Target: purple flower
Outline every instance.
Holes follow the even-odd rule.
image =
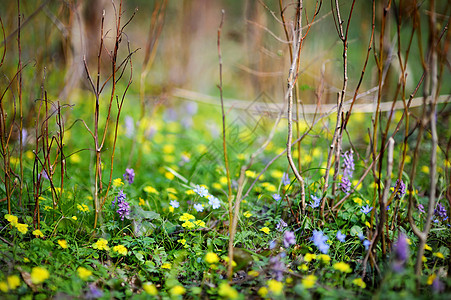
[[[131,184],[135,181],[134,180],[135,174],[134,169],[130,168],[126,168],[126,170],[124,174],[123,173],[124,180],[128,180],[128,183]]]
[[[313,233],[313,235],[311,239],[314,244],[323,254],[327,254],[330,246],[326,243],[328,239],[328,237],[321,231],[314,230]]]
[[[270,242],[269,247],[270,250],[274,249],[277,245],[277,242],[274,240]]]
[[[290,231],[286,231],[284,235],[284,242],[283,240],[284,246],[285,248],[289,248],[291,245],[295,245],[296,243],[295,235],[294,232]]]
[[[282,281],[283,279],[283,274],[286,269],[286,268],[285,264],[281,261],[281,257],[282,256],[278,255],[274,257],[271,257],[269,261],[270,267],[272,273],[274,278],[279,281]]]
[[[284,171],[282,178],[282,182],[284,186],[287,185],[289,185],[291,183],[288,173],[285,173]]]
[[[176,200],[172,200],[171,199],[170,204],[173,208],[178,208],[180,205],[178,201]]]
[[[208,191],[205,187],[197,185],[196,186],[193,191],[197,193],[200,197],[206,197],[208,195]]]
[[[284,230],[282,229],[288,226],[286,222],[285,222],[281,219],[280,219],[276,227],[276,230],[280,231]]]
[[[99,289],[98,289],[94,283],[89,285],[89,289],[85,296],[87,300],[88,299],[95,299],[99,298],[103,296],[103,292]]]
[[[369,205],[367,205],[361,208],[361,212],[365,214],[366,216],[373,208],[374,207],[369,207]]]
[[[399,273],[403,271],[405,263],[409,255],[409,247],[406,236],[402,233],[400,233],[398,239],[394,245],[393,244],[394,260],[392,266],[393,271]]]
[[[358,235],[359,238],[362,242],[365,238],[365,237],[363,233],[364,232],[359,232]]]
[[[210,196],[209,199],[209,205],[211,205],[213,209],[218,209],[221,205],[221,204],[218,198],[214,197],[215,196]]]
[[[310,197],[313,201],[309,203],[309,207],[310,206],[313,208],[315,208],[319,207],[321,200],[321,198],[313,195],[310,195]]]
[[[122,221],[124,220],[124,218],[129,216],[130,212],[130,206],[128,202],[126,202],[126,194],[121,190],[118,195],[112,203],[112,205],[114,208],[117,204],[118,209],[116,211],[119,215],[120,216]]]
[[[351,189],[351,183],[348,177],[343,176],[340,183],[340,187],[341,189],[344,193],[349,194],[349,193]]]
[[[342,156],[344,160],[343,163],[344,164],[343,177],[348,178],[352,177],[355,167],[353,155],[352,150],[348,151],[346,151]]]
[[[446,218],[447,216],[447,212],[444,206],[439,203],[438,203],[434,211],[434,215],[435,215],[440,218]]]
[[[441,282],[437,276],[433,281],[432,284],[432,288],[434,292],[439,293],[443,292],[445,288],[445,286],[443,282],[442,281]]]
[[[365,240],[364,239],[363,244],[365,248],[365,250],[368,250],[370,245],[371,245],[371,242],[369,240]]]
[[[425,213],[424,208],[425,207],[421,204],[418,205],[418,209],[421,213]]]
[[[401,180],[398,179],[396,182],[395,187],[397,190],[395,197],[399,199],[400,199],[405,195],[406,191],[406,187],[405,183]]]
[[[341,231],[338,231],[336,236],[339,241],[341,242],[345,242],[346,234],[341,233]]]
[[[272,197],[275,201],[280,201],[282,199],[280,195],[278,194],[273,194]]]
[[[197,204],[194,204],[194,209],[198,212],[202,212],[204,209],[203,205],[199,203],[195,203]]]

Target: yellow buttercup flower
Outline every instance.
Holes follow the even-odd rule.
[[[164,176],[169,180],[173,180],[175,177],[175,175],[173,173],[169,172],[165,172]]]
[[[76,221],[78,219],[77,216],[72,216],[71,218]]]
[[[185,221],[182,225],[182,227],[189,229],[191,229],[195,228],[195,224],[193,222],[189,221]]]
[[[173,287],[169,290],[169,293],[173,296],[177,296],[185,294],[186,290],[183,286],[179,285],[177,285]]]
[[[435,252],[434,254],[433,252],[433,255],[441,259],[444,259],[445,258],[443,254],[439,252]]]
[[[0,281],[0,291],[4,293],[8,292],[9,288],[8,289],[8,284],[4,281]]]
[[[57,241],[60,247],[64,249],[68,248],[68,245],[66,240],[64,239],[60,240]]]
[[[5,217],[5,219],[9,221],[12,226],[16,226],[18,223],[18,217],[13,215],[7,214],[3,217]]]
[[[427,280],[427,284],[430,285],[432,285],[437,276],[435,273],[431,275],[430,275]]]
[[[15,290],[16,288],[20,286],[20,280],[19,276],[15,275],[11,275],[7,277],[8,288],[11,290]]]
[[[283,290],[283,283],[273,279],[271,279],[267,281],[268,288],[273,294],[277,295],[281,295]]]
[[[143,290],[148,294],[152,296],[156,296],[158,294],[158,290],[157,289],[153,283],[148,282],[143,284]]]
[[[352,271],[349,265],[350,264],[348,264],[344,262],[338,262],[333,265],[333,268],[339,271],[346,273],[350,273]]]
[[[89,207],[85,204],[77,204],[77,209],[82,212],[88,212],[90,211]]]
[[[317,280],[317,277],[314,275],[308,275],[302,279],[301,283],[304,287],[304,288],[308,289],[313,288]]]
[[[77,270],[78,276],[84,281],[88,280],[91,275],[92,275],[92,271],[87,269],[83,267],[79,267]]]
[[[113,180],[113,186],[115,187],[119,187],[125,184],[124,183],[122,180],[122,178],[117,178]]]
[[[248,218],[252,216],[252,215],[253,214],[248,211],[247,210],[244,214],[243,213],[244,217]]]
[[[219,258],[217,254],[213,252],[208,252],[205,256],[205,261],[209,264],[214,264],[219,262]]]
[[[102,238],[100,238],[97,242],[93,244],[93,248],[95,249],[102,250],[107,250],[108,252],[109,248],[107,244],[109,243],[108,242],[108,241]]]
[[[27,233],[28,229],[28,224],[25,224],[17,223],[16,227],[20,233],[24,234]]]
[[[163,263],[161,266],[162,269],[171,269],[171,264],[169,263]]]
[[[127,256],[128,251],[126,247],[122,245],[118,245],[113,247],[113,251],[125,256],[126,254]]]
[[[144,186],[144,190],[146,193],[157,194],[158,194],[158,191],[154,188],[151,186],[146,186],[145,188]]]
[[[202,227],[206,227],[206,225],[204,221],[200,220],[197,220],[194,222],[197,226]]]
[[[257,294],[258,292],[258,295],[262,297],[262,298],[266,298],[267,295],[269,291],[268,290],[266,287],[262,287],[258,290]]]
[[[218,295],[224,298],[233,299],[237,299],[239,295],[238,292],[227,283],[225,282],[221,282],[223,283],[219,284]]]
[[[38,284],[42,283],[50,277],[50,275],[46,268],[40,267],[35,267],[32,269],[31,276],[31,280],[33,284]]]
[[[432,248],[427,244],[425,244],[424,248],[426,249],[424,250],[432,251]]]
[[[187,244],[186,243],[186,239],[180,239],[176,241],[180,243],[183,245]]]
[[[307,262],[313,261],[312,260],[317,258],[317,255],[315,254],[308,253],[304,256],[304,260]]]
[[[264,227],[259,230],[265,233],[268,234],[270,233],[270,229],[268,227]]]
[[[38,229],[34,230],[32,233],[36,238],[38,237],[42,237],[40,238],[44,237],[43,233]]]
[[[366,283],[361,279],[363,278],[357,278],[352,281],[353,284],[358,286],[364,289],[366,288]]]
[[[246,169],[245,174],[246,176],[250,178],[256,178],[257,175],[255,171],[247,170]]]
[[[331,262],[330,261],[331,259],[329,255],[325,254],[320,254],[319,256],[318,254],[318,259],[324,262],[325,263]]]
[[[188,213],[183,213],[183,214],[179,219],[179,221],[188,221],[196,218],[192,215]]]

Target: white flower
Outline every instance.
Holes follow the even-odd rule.
[[[221,204],[218,198],[214,197],[215,196],[210,196],[209,199],[209,205],[211,205],[213,209],[218,209],[221,205]]]
[[[196,185],[195,189],[193,191],[197,193],[200,197],[206,197],[208,195],[208,191],[205,187],[197,185]]]
[[[178,201],[176,200],[172,200],[171,202],[170,200],[170,205],[174,208],[178,208],[180,205]]]
[[[202,212],[204,209],[203,205],[199,203],[195,203],[197,204],[194,204],[194,208],[195,208],[197,212]]]

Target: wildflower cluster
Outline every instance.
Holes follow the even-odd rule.
[[[182,225],[182,227],[189,229],[193,229],[197,227],[205,227],[206,225],[204,221],[200,220],[196,220],[194,216],[188,213],[184,213],[181,217],[180,215],[179,221],[185,222]]]
[[[314,244],[323,254],[327,254],[329,250],[330,245],[327,243],[328,237],[321,231],[314,230],[313,233],[313,235],[311,239]]]
[[[126,170],[124,174],[123,173],[124,180],[127,180],[129,184],[132,184],[134,181],[135,174],[134,169],[130,168],[126,168]]]
[[[341,180],[340,187],[343,192],[347,194],[350,192],[351,187],[351,183],[350,179],[352,178],[353,172],[355,168],[354,160],[352,150],[350,150],[345,152],[342,156],[344,160],[343,164],[344,164],[343,176],[342,176]]]
[[[192,191],[191,193],[194,193],[201,197],[206,198],[208,199],[208,203],[213,209],[217,209],[221,207],[221,203],[219,199],[216,197],[210,194],[208,190],[205,186],[197,185],[196,186]],[[199,203],[195,203],[193,206],[196,211],[199,212],[203,212],[205,208],[203,204]]]
[[[10,225],[14,227],[22,234],[26,234],[28,231],[28,224],[19,223],[18,221],[18,217],[10,214],[5,214],[4,218],[8,221],[9,221]]]
[[[126,200],[126,194],[121,190],[120,189],[118,196],[113,200],[112,205],[113,209],[116,205],[117,206],[117,210],[115,211],[120,215],[122,222],[126,216],[128,219],[130,212],[130,206],[128,202]]]

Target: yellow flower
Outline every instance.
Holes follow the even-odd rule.
[[[164,176],[169,180],[173,180],[175,177],[173,173],[169,172],[165,172]]]
[[[174,152],[175,148],[176,147],[172,144],[166,144],[168,145],[164,145],[163,148],[163,153],[168,154],[170,154]]]
[[[179,221],[188,221],[196,218],[192,215],[188,213],[183,213],[183,214],[179,219]]]
[[[219,258],[217,254],[213,252],[208,252],[205,256],[205,261],[209,264],[214,264],[219,262]]]
[[[268,293],[268,289],[266,287],[262,287],[258,290],[257,294],[258,292],[258,295],[262,297],[262,298],[266,298],[266,297]]]
[[[87,269],[83,267],[79,267],[77,270],[78,276],[84,281],[88,280],[91,275],[92,275],[92,271]]]
[[[246,169],[245,174],[246,176],[252,178],[256,178],[257,175],[255,171],[247,170]]]
[[[108,241],[102,238],[100,238],[97,242],[93,244],[93,248],[95,249],[102,250],[107,250],[108,252],[109,248],[107,244],[109,243],[108,242]]]
[[[38,284],[42,283],[49,278],[50,274],[49,273],[45,268],[41,267],[34,267],[30,275],[31,275],[31,280],[33,284]]]
[[[220,284],[219,285],[218,295],[222,297],[230,299],[234,299],[238,298],[239,295],[238,292],[227,283],[225,282],[224,282]]]
[[[30,262],[30,261],[26,256],[25,258],[24,256],[23,261],[26,263]]]
[[[432,285],[434,280],[435,280],[437,276],[436,274],[433,274],[429,276],[427,280],[427,284],[430,285]]]
[[[430,172],[429,167],[427,166],[422,166],[421,169],[422,172],[426,174],[429,174]]]
[[[42,237],[40,238],[44,237],[43,233],[38,229],[37,229],[32,232],[33,236],[34,234],[36,238],[38,237]]]
[[[167,188],[166,190],[168,193],[177,194],[178,193],[176,189],[169,187],[171,188]]]
[[[145,188],[144,186],[144,191],[147,193],[158,194],[158,191],[154,188],[151,186],[146,186]]]
[[[302,279],[301,283],[304,287],[304,288],[308,289],[312,288],[315,284],[317,280],[317,277],[314,275],[308,275]]]
[[[273,294],[278,295],[282,294],[283,288],[283,283],[273,279],[271,279],[267,281],[268,288]]]
[[[353,284],[358,286],[364,289],[366,288],[366,283],[361,279],[363,278],[357,278],[352,281]]]
[[[408,238],[406,238],[406,242],[410,245],[412,245],[412,243],[410,239]]]
[[[315,254],[308,253],[304,256],[304,260],[307,262],[313,261],[312,260],[317,258],[317,255]]]
[[[173,206],[169,206],[168,210],[169,208],[169,212],[173,213],[175,209]]]
[[[206,225],[204,221],[200,220],[197,220],[194,222],[197,226],[202,227],[206,227]]]
[[[0,284],[0,291],[2,291],[4,293],[8,292],[9,288],[8,290],[8,285],[5,281],[1,281]]]
[[[84,212],[88,212],[90,211],[89,207],[85,204],[77,204],[77,207],[79,211]]]
[[[124,183],[121,178],[117,178],[113,180],[113,186],[115,187],[119,187],[123,185],[124,185]]]
[[[72,216],[71,218],[76,221],[78,219],[77,216]]]
[[[349,264],[342,262],[338,262],[333,265],[333,268],[339,271],[346,273],[350,273],[352,271],[349,265]]]
[[[244,214],[243,213],[244,217],[248,218],[252,216],[252,215],[253,214],[248,211],[247,210]]]
[[[64,239],[60,240],[57,241],[60,247],[64,249],[68,248],[68,245],[66,240]]]
[[[186,239],[180,239],[176,241],[180,243],[183,245],[187,244],[186,243]]]
[[[12,226],[16,226],[18,223],[18,217],[13,215],[7,214],[5,214],[4,218],[9,221]]]
[[[298,270],[305,271],[309,270],[308,269],[308,266],[305,264],[300,265],[298,266]]]
[[[318,254],[318,259],[319,259],[325,263],[331,262],[330,261],[331,259],[329,255],[325,254],[320,254],[319,256]]]
[[[169,263],[163,263],[161,266],[162,269],[171,269],[171,264]]]
[[[225,176],[221,176],[219,179],[219,183],[224,186],[226,186],[228,184],[227,177]]]
[[[360,191],[362,187],[362,184],[360,184],[357,186],[356,186],[358,183],[358,180],[356,179],[352,181],[352,185],[355,189],[356,191]]]
[[[182,227],[186,228],[191,229],[195,228],[195,224],[193,222],[189,221],[185,221],[182,225]]]
[[[17,223],[16,227],[20,233],[24,234],[27,233],[28,229],[28,224],[25,224]]]
[[[177,296],[185,294],[186,290],[183,286],[179,285],[175,285],[177,286],[172,287],[169,292],[172,296]]]
[[[270,233],[270,229],[268,227],[264,227],[259,230],[265,233],[268,234]]]
[[[361,198],[357,197],[353,198],[353,201],[360,206],[362,206],[363,202]]]
[[[143,290],[148,294],[152,296],[156,296],[158,293],[158,291],[154,284],[153,284],[149,282],[143,284]]]
[[[422,261],[425,262],[427,262],[427,258],[423,255],[422,257]]]
[[[77,164],[81,162],[81,158],[79,154],[75,153],[71,155],[69,159],[71,160],[69,161],[75,164]]]
[[[140,197],[139,198],[139,204],[140,206],[144,206],[146,204],[145,200]]]
[[[118,245],[113,247],[113,251],[125,256],[126,254],[127,256],[128,251],[126,247],[122,245]]]
[[[273,170],[270,172],[270,176],[276,179],[281,179],[283,177],[284,173],[282,171],[278,170]]]
[[[433,255],[439,258],[444,259],[445,258],[443,254],[439,252],[435,252],[434,254],[433,252]]]
[[[425,250],[432,251],[432,248],[427,244],[425,244]]]
[[[255,277],[259,276],[259,272],[255,270],[252,270],[248,272],[248,275],[254,277]]]
[[[8,276],[7,279],[8,286],[10,290],[15,290],[19,285],[20,287],[20,280],[19,276],[15,275],[10,275],[12,276]]]
[[[366,220],[365,225],[370,228],[371,228],[371,224],[367,221]]]

